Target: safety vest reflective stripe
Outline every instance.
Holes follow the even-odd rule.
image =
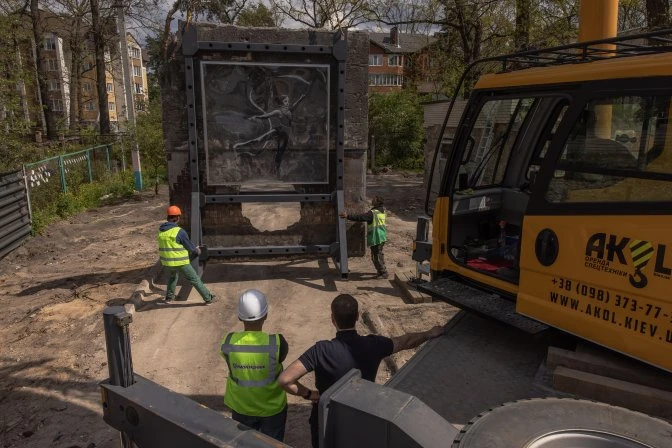
[[[176,226],[172,228],[158,233],[157,238],[159,249],[159,254],[162,265],[167,266],[180,266],[188,264],[190,262],[188,249],[187,251],[183,245],[177,242],[177,235],[181,229],[180,227]]]
[[[240,353],[269,353],[269,358],[268,375],[265,379],[259,380],[241,380],[235,376],[231,365],[229,365],[229,378],[241,387],[262,387],[274,382],[276,378],[277,356],[278,351],[276,335],[269,335],[269,341],[268,345],[241,345],[231,344],[231,339],[234,333],[229,333],[221,347],[221,351],[225,356],[227,363],[230,363],[228,355],[235,352]]]
[[[387,240],[386,235],[386,228],[385,224],[386,220],[386,216],[384,212],[381,212],[376,209],[371,210],[373,217],[372,221],[368,228],[367,237],[367,241],[369,245],[377,245],[382,243]]]

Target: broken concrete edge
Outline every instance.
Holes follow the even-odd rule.
[[[388,335],[389,333],[383,323],[378,314],[369,310],[364,310],[362,313],[362,321],[372,333],[380,335]],[[392,375],[398,371],[400,367],[394,354],[383,359],[389,370]]]
[[[148,268],[145,277],[135,288],[128,301],[124,306],[127,312],[133,314],[137,308],[139,309],[148,304],[142,299],[149,295],[157,294],[157,291],[164,291],[155,284],[155,280],[162,271],[162,265],[157,261],[152,267]]]

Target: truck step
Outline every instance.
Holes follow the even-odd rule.
[[[431,282],[416,285],[417,289],[443,301],[462,309],[468,310],[482,316],[495,319],[530,334],[536,334],[549,329],[547,325],[516,313],[515,308],[515,303],[496,294],[485,292],[460,282],[447,278],[442,278]]]

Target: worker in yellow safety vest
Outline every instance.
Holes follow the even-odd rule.
[[[175,297],[175,289],[181,272],[196,290],[207,304],[211,304],[216,300],[216,296],[209,291],[193,268],[190,263],[192,253],[194,257],[200,255],[201,250],[191,242],[186,231],[177,225],[182,213],[178,206],[172,205],[167,210],[167,220],[160,226],[157,238],[160,261],[163,266],[169,273],[165,301],[172,301]]]
[[[282,363],[288,354],[288,343],[281,334],[269,334],[261,330],[268,314],[268,303],[266,297],[261,291],[250,289],[242,293],[238,302],[238,318],[243,322],[244,330],[229,333],[221,340],[221,353],[227,363],[229,371],[224,402],[231,410],[233,419],[247,426],[278,440],[283,442],[287,415],[287,400],[285,391],[278,386],[277,379],[283,369]]]
[[[372,262],[377,271],[376,278],[388,278],[388,274],[384,259],[384,255],[383,251],[384,245],[387,240],[386,217],[383,198],[379,196],[375,196],[372,201],[372,208],[367,212],[363,214],[349,214],[344,211],[339,214],[340,217],[353,221],[367,222],[367,245],[370,246]]]

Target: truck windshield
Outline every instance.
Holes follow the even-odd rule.
[[[473,123],[470,136],[473,141],[472,150],[468,159],[464,161],[462,169],[468,176],[470,188],[486,187],[499,184],[503,179],[511,152],[523,123],[536,98],[508,98],[489,101],[484,104]]]

